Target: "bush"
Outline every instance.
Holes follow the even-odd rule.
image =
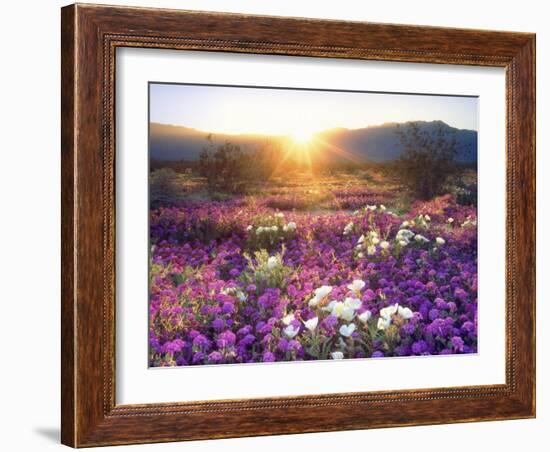
[[[417,198],[427,200],[443,193],[443,189],[449,178],[457,174],[460,170],[455,159],[458,153],[459,148],[454,131],[444,128],[441,123],[434,129],[421,128],[420,123],[412,122],[400,127],[397,132],[405,153],[397,161],[395,166],[397,173],[409,192]]]
[[[265,181],[272,173],[281,154],[279,149],[267,142],[254,152],[249,152],[228,141],[221,145],[215,146],[211,133],[207,138],[208,143],[201,152],[198,167],[199,174],[206,179],[209,191],[218,191],[234,193],[241,193],[248,190],[251,183],[259,181]]]
[[[451,188],[450,192],[455,195],[457,203],[461,205],[471,206],[477,206],[478,191],[477,190],[477,183],[469,184],[460,180]]]
[[[286,222],[282,213],[277,213],[273,216],[260,216],[253,220],[253,224],[249,225],[247,229],[247,248],[253,250],[261,250],[259,249],[272,250],[277,249],[284,242],[295,237],[297,227],[295,222]]]
[[[286,285],[286,280],[292,271],[290,267],[285,266],[283,262],[283,257],[286,249],[283,247],[282,251],[271,256],[265,249],[255,252],[253,257],[244,252],[244,256],[248,264],[246,271],[240,277],[246,285],[255,284],[258,293],[263,293],[268,288],[275,288],[284,289]]]
[[[172,168],[161,168],[151,172],[149,177],[150,181],[150,202],[151,208],[156,208],[160,206],[167,206],[180,199],[183,191],[179,182],[179,176]]]

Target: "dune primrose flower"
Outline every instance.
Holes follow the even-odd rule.
[[[352,291],[358,293],[365,287],[366,283],[362,280],[356,279],[351,283],[347,285],[347,288]]]
[[[299,332],[299,328],[294,326],[294,325],[291,324],[287,326],[283,331],[286,336],[291,339],[295,337]]]
[[[311,332],[312,332],[316,329],[319,320],[318,317],[314,317],[304,322],[304,326]]]
[[[341,326],[339,330],[340,334],[345,337],[350,337],[355,330],[356,329],[356,325],[352,323],[353,324],[343,325]]]

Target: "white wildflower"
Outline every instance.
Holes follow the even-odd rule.
[[[291,339],[295,337],[299,332],[299,328],[294,326],[295,325],[288,325],[283,331],[286,336]]]
[[[366,323],[371,319],[372,315],[371,311],[367,310],[358,316],[358,318],[361,322]]]
[[[226,295],[232,295],[235,293],[236,289],[235,287],[226,287],[220,291],[221,294]]]
[[[413,314],[412,310],[407,307],[398,306],[397,314],[402,318],[406,320],[410,319],[412,318],[414,314]]]
[[[351,297],[347,297],[346,299],[345,297],[344,303],[346,306],[354,310],[355,310],[359,309],[362,305],[362,301],[356,298]]]
[[[254,226],[250,225],[246,228],[247,233],[248,232],[252,231],[253,227]]]
[[[333,360],[339,360],[344,358],[343,352],[339,351],[336,351],[331,353],[331,356]]]
[[[447,219],[447,221],[450,225],[451,224],[454,222],[454,218],[450,217]]]
[[[361,235],[358,240],[357,243],[358,245],[362,244],[365,240],[365,236],[363,235]]]
[[[354,223],[353,222],[349,222],[345,227],[343,233],[345,235],[347,235],[351,233],[354,227]]]
[[[376,254],[375,253],[376,251],[376,247],[373,245],[371,245],[367,247],[367,254],[370,255]]]
[[[393,305],[391,305],[384,308],[380,310],[380,316],[387,319],[391,319],[392,315],[396,314],[399,305],[396,303]]]
[[[399,241],[400,240],[404,240],[408,242],[413,236],[414,238],[415,233],[407,229],[400,229],[396,235],[396,239]]]
[[[348,306],[344,304],[344,306],[340,315],[340,319],[341,318],[346,321],[352,321],[355,316],[355,310],[349,306]]]
[[[281,322],[282,320],[283,324],[288,325],[293,321],[295,320],[295,316],[294,313],[290,313],[281,319]]]
[[[440,237],[437,237],[435,240],[438,246],[439,245],[444,245],[446,243],[444,239]]]
[[[388,328],[391,324],[391,318],[387,318],[381,317],[378,320],[377,324],[377,328],[380,330],[384,330]]]
[[[267,266],[268,270],[272,270],[277,267],[280,263],[279,259],[275,256],[272,256],[268,258],[267,262]]]
[[[336,300],[331,300],[326,306],[322,308],[322,310],[327,312],[331,312],[338,301]]]
[[[351,283],[347,285],[347,288],[352,291],[356,292],[360,292],[365,286],[366,285],[364,281],[357,279]]]
[[[416,234],[414,238],[416,242],[421,243],[426,243],[430,241],[429,239],[428,239],[424,236],[420,234]]]
[[[388,249],[390,244],[386,241],[382,241],[380,244],[380,248],[382,248],[384,250]]]
[[[315,290],[315,294],[313,298],[308,303],[309,307],[313,307],[317,306],[319,302],[327,296],[329,295],[332,290],[332,286],[323,285]]]
[[[469,217],[467,217],[467,219],[462,223],[461,227],[475,226],[477,224],[476,220],[474,220]]]
[[[392,318],[394,315],[398,315],[400,317],[405,320],[411,319],[415,313],[409,308],[400,306],[396,303],[393,305],[388,306],[380,310],[380,318],[378,322],[378,329],[384,329],[391,324]]]
[[[340,334],[345,337],[350,337],[355,330],[356,329],[356,325],[352,323],[353,324],[343,325],[341,326],[339,330]]]
[[[328,295],[332,292],[332,286],[324,285],[315,290],[315,296],[319,297],[321,299]]]
[[[314,317],[304,322],[305,327],[311,332],[312,332],[316,329],[319,320],[318,317]]]
[[[316,297],[314,297],[309,300],[308,305],[309,307],[313,308],[317,306],[320,300]]]
[[[351,321],[355,315],[355,311],[344,303],[336,300],[332,300],[323,310],[329,312],[337,318],[341,318],[347,321]]]

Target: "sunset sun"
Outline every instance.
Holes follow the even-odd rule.
[[[309,362],[342,360],[346,361],[409,357],[478,354],[478,208],[477,194],[483,151],[478,145],[479,100],[476,96],[394,93],[292,88],[277,88],[149,82],[149,122],[127,132],[145,138],[148,169],[135,180],[145,188],[142,205],[149,243],[140,266],[148,288],[148,331],[142,331],[150,368],[193,366],[243,366],[247,363]],[[254,380],[242,369],[243,388]],[[134,201],[137,191],[122,199]]]
[[[300,130],[296,130],[290,133],[289,135],[293,142],[299,145],[303,145],[307,144],[312,140],[314,136],[314,132],[310,130],[302,129]]]

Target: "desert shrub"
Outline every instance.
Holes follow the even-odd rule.
[[[470,205],[477,206],[478,191],[477,190],[477,183],[469,184],[461,180],[457,181],[450,190],[451,193],[455,195],[456,202],[461,205]]]
[[[410,194],[406,193],[401,193],[393,199],[391,203],[391,207],[392,211],[399,215],[402,215],[409,212],[413,201],[411,198]]]
[[[236,225],[232,219],[220,220],[216,218],[206,217],[201,218],[196,218],[194,222],[188,228],[180,230],[180,234],[174,234],[182,241],[189,240],[196,240],[202,243],[209,243],[224,237],[229,237],[235,229]]]
[[[207,136],[208,145],[204,147],[200,155],[198,168],[199,174],[205,178],[209,189],[213,191],[224,191],[237,192],[242,190],[243,177],[247,169],[248,159],[246,155],[239,146],[226,141],[223,145],[215,146],[211,135]]]
[[[457,174],[460,169],[455,159],[459,151],[459,146],[454,131],[444,128],[441,124],[434,129],[421,128],[420,124],[415,121],[399,127],[397,134],[405,151],[395,164],[396,173],[411,195],[420,199],[427,200],[443,193],[443,189],[449,178]]]
[[[151,172],[149,177],[150,201],[151,208],[156,208],[160,206],[167,206],[182,198],[183,190],[179,182],[180,177],[172,168],[160,168]]]
[[[205,178],[209,191],[216,191],[236,193],[240,193],[248,191],[253,183],[266,180],[271,174],[281,154],[271,143],[267,142],[253,152],[244,149],[240,146],[227,141],[221,145],[215,145],[211,133],[207,138],[208,143],[201,152],[197,169],[200,175]]]

